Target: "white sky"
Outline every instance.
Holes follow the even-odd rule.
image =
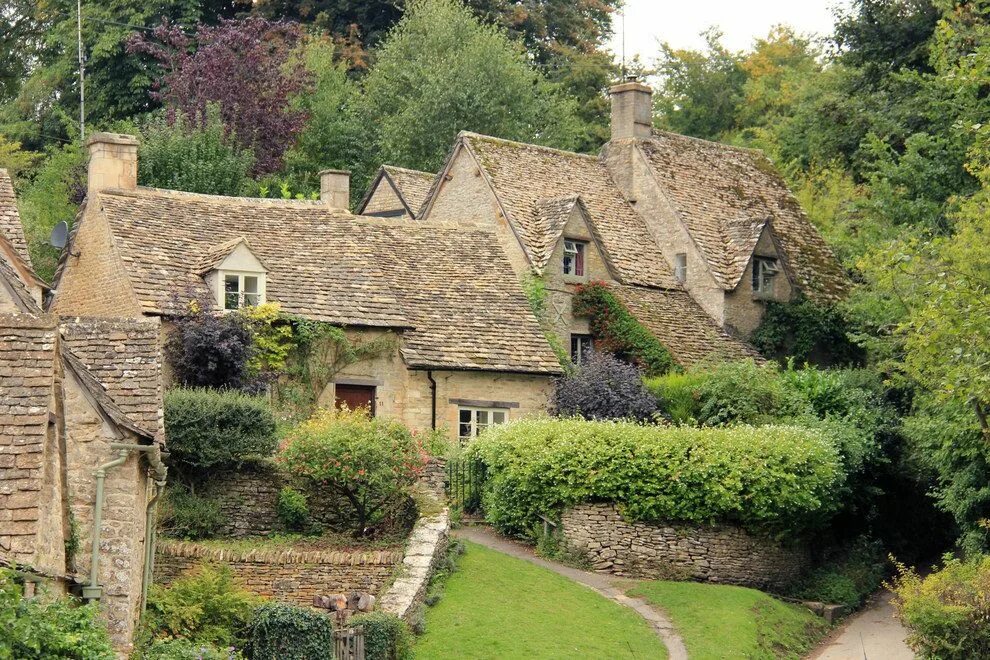
[[[638,53],[643,64],[651,65],[658,51],[658,42],[667,41],[677,48],[701,48],[705,44],[698,34],[714,24],[724,32],[723,42],[731,51],[749,48],[754,38],[765,36],[774,25],[784,23],[803,33],[830,34],[834,21],[832,10],[836,5],[845,6],[848,0],[697,0],[693,2],[661,0],[625,0],[625,47],[627,59]],[[612,49],[618,59],[621,52],[622,15],[615,16]]]

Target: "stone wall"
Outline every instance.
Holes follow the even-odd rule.
[[[442,501],[446,497],[447,473],[447,463],[446,459],[439,457],[431,457],[428,461],[420,478],[420,481],[429,492]]]
[[[235,582],[251,592],[263,597],[303,606],[312,606],[314,596],[337,593],[365,592],[377,595],[391,579],[396,567],[404,559],[401,551],[336,552],[332,551],[265,551],[261,550],[237,551],[216,549],[193,543],[164,541],[157,546],[155,565],[155,583],[165,586],[205,562],[229,565],[232,570]]]
[[[627,577],[685,579],[750,586],[760,588],[779,589],[798,578],[808,563],[809,558],[806,549],[785,548],[770,540],[754,536],[737,527],[726,525],[704,526],[667,525],[638,522],[631,523],[624,520],[614,505],[596,504],[578,506],[566,511],[561,518],[561,530],[566,544],[586,557],[596,570]]]
[[[379,601],[378,609],[393,614],[409,622],[424,602],[429,583],[435,571],[445,557],[449,541],[450,522],[448,509],[446,507],[436,514],[422,517],[417,522],[410,537],[401,567],[395,580]]]

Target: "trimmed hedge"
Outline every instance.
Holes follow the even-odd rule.
[[[198,470],[202,470],[224,466],[237,466],[254,459],[271,456],[277,446],[275,418],[263,399],[228,390],[190,389],[172,389],[165,395],[165,431],[170,463]]]
[[[333,641],[333,629],[331,619],[326,615],[312,610],[281,603],[271,602],[257,608],[252,626],[251,643],[251,657],[255,660],[311,660],[317,658],[328,658],[332,657]]]
[[[697,523],[720,521],[737,523],[753,531],[797,534],[825,521],[837,508],[836,494],[844,478],[839,453],[818,431],[786,426],[707,428],[645,426],[627,422],[534,419],[493,427],[469,446],[468,453],[485,463],[488,476],[482,496],[487,519],[506,534],[527,534],[539,520],[538,515],[552,516],[562,508],[589,501],[615,501],[629,519]]]
[[[366,660],[402,660],[411,657],[412,637],[409,628],[405,622],[396,616],[383,612],[373,612],[355,616],[349,621],[351,626],[361,626],[363,629]]]

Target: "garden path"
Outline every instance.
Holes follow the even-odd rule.
[[[585,571],[537,557],[530,547],[499,535],[486,526],[468,526],[451,531],[455,537],[466,539],[507,555],[535,564],[588,587],[611,600],[634,610],[648,622],[667,648],[669,660],[687,660],[688,656],[683,642],[667,615],[642,599],[626,596],[622,580],[606,575]]]
[[[883,591],[864,609],[851,617],[835,631],[809,656],[807,660],[912,660],[916,656],[906,644],[907,630],[896,617],[892,601],[892,594],[888,591]]]

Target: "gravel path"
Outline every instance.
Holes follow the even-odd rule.
[[[863,610],[847,619],[845,623],[835,631],[809,656],[807,660],[912,660],[916,656],[906,644],[907,630],[896,617],[894,608],[891,602],[892,596],[890,592],[884,591],[878,596]]]
[[[610,599],[634,610],[648,622],[667,647],[669,660],[687,660],[688,656],[683,642],[667,616],[644,600],[627,596],[621,580],[605,575],[581,570],[543,559],[535,555],[530,547],[498,535],[489,528],[482,526],[472,526],[453,530],[451,535],[477,543],[491,549],[545,568],[590,588]]]

